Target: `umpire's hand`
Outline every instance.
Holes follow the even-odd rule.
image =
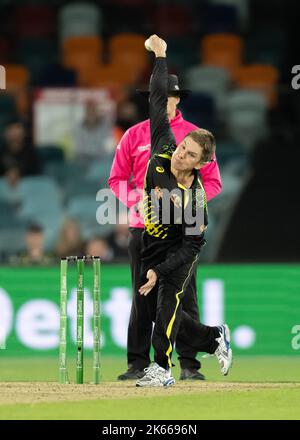
[[[146,276],[148,280],[148,282],[142,286],[139,290],[140,294],[145,296],[149,295],[148,294],[152,289],[155,285],[157,280],[157,276],[155,272],[152,269],[148,270],[148,271]]]

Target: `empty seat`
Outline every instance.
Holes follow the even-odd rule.
[[[264,95],[260,91],[246,90],[235,90],[228,95],[226,109],[226,122],[229,135],[235,141],[240,143],[250,150],[257,141],[267,135],[268,131],[267,118],[267,103]]]
[[[26,224],[18,226],[1,228],[0,231],[0,253],[6,256],[10,256],[22,251],[25,249],[25,240],[24,240],[26,228]]]
[[[100,60],[96,54],[92,52],[80,52],[78,53],[70,52],[63,55],[63,60],[62,60],[64,68],[70,68],[75,70],[77,78],[77,84],[84,87],[89,85],[89,78],[92,72],[96,69],[98,65]]]
[[[87,196],[81,195],[83,196],[77,196],[70,200],[68,205],[67,214],[70,218],[75,218],[79,221],[81,228],[83,238],[86,239],[90,238],[95,235],[104,236],[108,236],[112,232],[114,228],[114,224],[109,223],[103,224],[99,224],[96,217],[97,213],[100,203],[96,201],[96,197]],[[111,206],[112,212],[115,212],[115,207],[108,204],[105,206]]]
[[[235,80],[239,88],[252,89],[257,90],[263,93],[267,100],[269,107],[273,107],[277,105],[277,84],[279,80],[279,71],[274,67],[269,65],[257,64],[249,65],[242,66],[236,71]]]
[[[73,178],[65,182],[64,187],[64,191],[66,199],[69,200],[77,196],[81,196],[83,195],[93,197],[95,198],[98,191],[101,189],[99,181],[100,179],[96,180],[81,178],[74,179],[74,176]]]
[[[230,81],[230,76],[228,72],[224,69],[218,67],[201,65],[197,65],[187,70],[185,77],[186,86],[191,90],[206,93],[211,95],[215,99],[217,110],[221,112],[223,110],[227,91],[229,87]]]
[[[120,70],[131,67],[132,70],[136,70],[138,74],[144,70],[148,63],[148,56],[144,46],[145,37],[143,35],[131,33],[121,33],[112,36],[109,41],[109,47],[110,61],[112,65],[118,66]]]
[[[15,98],[18,111],[22,114],[26,113],[28,110],[29,101],[28,103],[28,92],[27,88],[30,78],[29,71],[25,66],[16,64],[5,64],[6,74],[6,88],[8,92],[12,93]]]
[[[7,89],[13,89],[17,87],[22,87],[27,86],[28,83],[30,78],[29,72],[26,68],[25,66],[16,64],[7,64],[5,65],[6,73],[6,81]]]
[[[243,45],[243,41],[238,35],[222,33],[218,34],[208,35],[203,38],[201,42],[201,55],[202,63],[219,67],[221,67],[227,70],[233,75],[238,67],[240,66],[242,61]]]
[[[92,4],[82,3],[78,2],[78,3],[69,4],[61,8],[59,15],[59,21],[60,35],[62,39],[72,36],[91,35],[97,35],[101,34],[101,11],[96,5]]]
[[[90,87],[97,88],[107,87],[117,89],[122,86],[127,86],[135,83],[141,74],[141,72],[135,67],[133,62],[133,64],[126,64],[122,65],[122,69],[118,64],[112,64],[98,65],[93,69],[88,69],[86,72],[86,85]],[[128,59],[126,60],[130,59],[130,54]]]
[[[16,209],[13,204],[5,200],[1,200],[1,193],[0,195],[0,228],[2,228],[7,226],[9,227],[16,220],[17,214]]]
[[[108,187],[108,183],[107,182],[110,174],[110,170],[112,165],[112,158],[106,158],[106,159],[99,161],[93,161],[87,170],[86,175],[86,179],[92,181],[97,182],[97,186],[99,190],[100,189]]]
[[[26,177],[21,180],[20,187],[20,192],[22,196],[22,204],[20,212],[20,218],[30,221],[33,221],[39,224],[44,228],[46,247],[50,248],[54,245],[59,228],[61,224],[62,216],[61,194],[58,186],[53,180],[46,176],[37,176],[33,177]]]
[[[71,52],[72,53],[91,52],[95,54],[100,58],[103,44],[101,39],[97,36],[74,36],[63,39],[65,40],[62,43],[62,50],[64,55]]]

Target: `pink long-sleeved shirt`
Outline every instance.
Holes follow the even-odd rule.
[[[144,228],[143,220],[133,208],[138,203],[142,196],[147,165],[150,158],[150,123],[148,119],[133,126],[126,131],[117,147],[108,182],[109,186],[116,197],[130,209],[130,227]],[[208,201],[220,193],[222,186],[220,174],[216,158],[213,161],[201,168],[201,176],[206,195]],[[180,111],[176,110],[176,115],[170,122],[177,144],[180,143],[187,134],[192,131],[199,128],[195,125],[184,120]]]

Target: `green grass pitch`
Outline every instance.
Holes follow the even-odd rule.
[[[212,358],[203,360],[203,372],[206,376],[206,382],[177,382],[173,388],[147,390],[135,387],[135,382],[119,383],[115,378],[126,369],[125,357],[102,357],[102,381],[100,385],[57,385],[58,371],[58,358],[30,358],[0,359],[0,419],[65,419],[132,420],[136,419],[151,420],[159,419],[177,420],[226,419],[300,419],[300,359],[296,357],[236,357],[230,374],[225,378],[220,374],[216,360]],[[91,359],[87,357],[85,367],[85,382],[91,381]],[[74,382],[74,359],[69,359],[70,377]],[[179,378],[178,364],[173,371],[174,377]]]

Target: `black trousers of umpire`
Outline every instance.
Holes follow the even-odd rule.
[[[138,369],[142,369],[148,366],[150,362],[150,353],[152,330],[153,313],[148,312],[155,307],[153,302],[149,309],[149,302],[156,300],[157,294],[154,292],[149,293],[148,298],[141,295],[138,290],[141,285],[141,272],[142,228],[130,228],[129,250],[132,278],[133,294],[131,311],[128,329],[127,348],[127,354],[128,368],[133,367]],[[194,323],[199,321],[199,316],[197,300],[196,281],[196,270],[194,270],[188,284],[185,289],[185,293],[180,304],[180,308],[178,312],[182,314],[183,324],[179,328],[176,340],[176,350],[178,354],[181,368],[198,369],[202,366],[196,358],[197,351],[208,352],[207,339],[208,332],[207,327],[201,324],[202,332],[202,341],[195,347],[191,346],[190,342],[194,334]]]

